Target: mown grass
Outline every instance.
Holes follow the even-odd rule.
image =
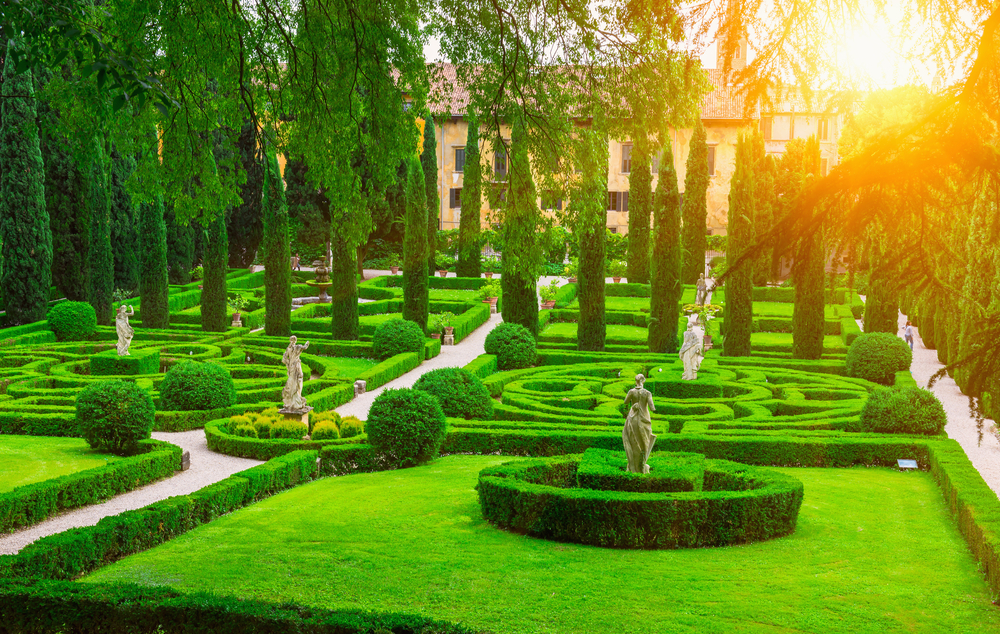
[[[0,493],[6,492],[18,487],[101,466],[119,459],[115,456],[96,452],[91,449],[85,440],[78,438],[65,438],[7,435],[0,435]]]
[[[645,344],[648,337],[648,332],[646,328],[637,326],[608,324],[606,328],[606,339],[611,342]],[[553,340],[566,339],[571,339],[575,341],[578,327],[576,322],[559,322],[557,323],[549,323],[539,335],[542,340],[549,339]]]
[[[371,359],[361,358],[337,357],[336,358],[328,359],[326,363],[334,365],[337,371],[337,376],[352,379],[369,369],[375,366],[378,362]],[[330,375],[325,378],[332,378]]]
[[[991,605],[988,589],[945,507],[939,490],[928,473],[873,469],[786,469],[805,483],[805,497],[796,532],[789,537],[742,547],[671,551],[610,550],[527,538],[498,530],[482,519],[474,489],[480,469],[508,458],[452,455],[420,468],[327,479],[296,488],[211,523],[148,552],[125,559],[82,580],[86,582],[123,581],[322,606],[418,612],[503,632],[662,634],[666,632],[812,632],[817,634],[874,632],[996,632],[1000,626],[1000,613]]]

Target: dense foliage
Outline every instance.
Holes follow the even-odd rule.
[[[481,272],[480,263],[481,254],[480,237],[480,218],[482,201],[481,188],[481,163],[479,133],[479,121],[471,107],[467,114],[467,136],[465,148],[465,161],[460,216],[458,258],[456,273],[458,277],[480,277]]]
[[[173,366],[168,370],[159,386],[160,397],[159,406],[160,410],[206,410],[227,407],[236,404],[236,392],[232,376],[227,368],[217,363],[186,361]]]
[[[446,434],[447,427],[444,414],[437,398],[419,389],[385,389],[373,402],[365,425],[369,443],[395,466],[408,467],[422,464],[436,457]]]
[[[423,135],[423,145],[420,157],[420,161],[423,173],[427,211],[427,243],[426,247],[427,259],[427,275],[432,277],[435,273],[436,267],[434,259],[437,249],[436,239],[439,226],[440,203],[438,189],[438,168],[437,143],[433,116],[427,115],[424,120]]]
[[[141,318],[143,327],[156,329],[165,328],[169,325],[169,288],[168,283],[166,227],[162,197],[154,194],[151,200],[140,202],[138,212],[138,226],[140,250],[139,254],[140,274]]]
[[[269,336],[290,336],[291,280],[288,223],[288,212],[285,200],[285,194],[276,156],[269,152],[266,159],[263,198],[262,197],[264,237],[263,245],[265,266],[265,333]]]
[[[111,241],[110,206],[103,139],[99,137],[94,138],[90,178],[91,224],[90,236],[91,240],[88,253],[89,257],[89,284],[88,297],[96,312],[98,323],[102,325],[110,325],[114,318],[112,305],[114,286],[114,255]]]
[[[229,246],[229,259],[228,263],[231,268],[247,268],[253,263],[263,237],[263,217],[262,198],[264,175],[264,166],[263,153],[259,148],[253,124],[248,120],[244,120],[236,144],[241,166],[246,174],[246,180],[240,187],[240,203],[229,212],[226,217]]]
[[[864,379],[885,385],[893,385],[896,371],[909,370],[912,359],[912,352],[904,340],[890,333],[872,333],[866,332],[856,338],[849,348],[846,359],[847,376]]]
[[[493,400],[480,379],[465,369],[449,367],[436,369],[422,375],[413,386],[414,389],[424,391],[436,397],[445,415],[451,417],[488,420],[492,418],[493,410]]]
[[[519,324],[504,322],[496,326],[486,337],[484,347],[486,354],[496,355],[499,369],[504,370],[532,367],[537,360],[535,337],[526,328]]]
[[[358,309],[356,250],[339,237],[335,237],[331,242],[332,264],[330,272],[331,286],[327,291],[331,298],[330,308],[332,335],[333,339],[350,340],[360,339],[360,319]]]
[[[128,455],[137,452],[139,441],[150,437],[154,422],[155,410],[151,396],[133,382],[115,379],[90,384],[79,393],[76,399],[76,419],[80,434],[92,448],[120,455]]]
[[[689,145],[689,152],[686,164],[685,187],[682,213],[683,217],[683,226],[682,243],[684,256],[682,275],[682,283],[694,284],[705,270],[705,264],[707,213],[707,190],[710,180],[707,161],[707,136],[699,115]]]
[[[588,130],[580,133],[579,161],[582,172],[571,195],[569,212],[579,251],[577,293],[580,309],[577,331],[578,350],[604,351],[606,335],[605,276],[606,193],[608,153],[606,138],[595,130]]]
[[[407,181],[405,197],[406,208],[403,265],[403,318],[417,324],[422,329],[426,328],[429,311],[429,285],[427,271],[428,266],[426,189],[421,164],[417,157],[413,156],[407,162]]]
[[[729,236],[727,257],[733,262],[754,248],[753,224],[754,210],[754,188],[752,167],[751,140],[741,133],[737,142],[735,171],[731,180],[729,199]],[[722,356],[749,356],[751,349],[752,314],[752,260],[748,260],[743,264],[736,267],[728,275],[726,283],[726,296],[725,331]]]
[[[210,222],[208,229],[208,242],[205,248],[203,289],[201,295],[201,324],[204,331],[223,332],[229,327],[229,317],[227,307],[227,290],[226,279],[229,248],[224,214],[220,214]]]
[[[654,233],[652,255],[650,315],[648,330],[648,347],[651,353],[670,353],[679,351],[677,332],[682,288],[680,280],[682,261],[680,239],[680,202],[670,143],[665,146],[661,162],[659,180],[654,203]]]
[[[112,146],[110,176],[108,183],[110,233],[114,262],[114,289],[120,289],[131,295],[138,291],[139,279],[139,239],[136,221],[136,211],[131,194],[127,188],[127,182],[136,168],[136,160],[131,156],[120,152]]]
[[[628,283],[639,283],[646,284],[650,282],[650,241],[651,233],[650,220],[653,210],[652,175],[650,161],[651,149],[647,130],[640,124],[634,136],[631,171],[629,178],[629,209],[628,224],[627,279]]]
[[[930,391],[917,387],[895,387],[887,389],[878,389],[871,394],[865,403],[859,421],[848,430],[875,433],[894,433],[935,435],[941,433],[947,423],[947,416],[939,399]]]
[[[415,322],[403,319],[393,319],[380,324],[376,329],[372,338],[372,351],[376,358],[385,359],[406,352],[414,352],[421,356],[424,343],[424,330]]]
[[[823,352],[823,340],[825,328],[825,254],[819,234],[809,238],[804,238],[796,254],[793,271],[796,294],[792,317],[793,341],[792,357],[806,359],[819,359]]]
[[[539,306],[536,286],[540,271],[542,255],[539,235],[540,212],[537,201],[537,194],[529,163],[526,123],[522,118],[515,118],[512,128],[509,158],[509,186],[506,193],[506,199],[501,208],[502,217],[501,234],[503,242],[501,283],[503,296],[503,318],[505,322],[519,324],[527,328],[533,336],[537,336]]]
[[[47,317],[48,326],[54,333],[57,340],[62,341],[85,340],[90,338],[96,330],[97,325],[96,316],[93,306],[86,302],[64,301],[58,303],[49,310]]]

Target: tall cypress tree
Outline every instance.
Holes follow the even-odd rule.
[[[334,236],[331,243],[332,257],[332,267],[330,275],[333,284],[329,290],[331,297],[330,311],[333,339],[356,340],[360,338],[360,324],[358,308],[357,273],[357,250],[340,236]]]
[[[678,328],[681,293],[681,214],[676,172],[673,165],[672,149],[669,141],[665,146],[654,203],[654,232],[652,262],[650,317],[647,344],[650,352],[661,353],[678,352]]]
[[[426,330],[429,311],[429,281],[427,271],[427,217],[426,190],[424,177],[419,159],[414,156],[408,160],[406,195],[406,210],[404,236],[403,275],[403,318],[419,325],[422,329]]]
[[[229,266],[233,268],[246,268],[252,264],[260,246],[263,235],[263,221],[262,200],[264,169],[262,154],[258,147],[254,126],[249,120],[245,120],[237,141],[240,163],[246,174],[246,180],[240,189],[241,204],[230,211],[227,217],[227,226],[229,249]]]
[[[262,197],[263,217],[263,243],[265,267],[265,334],[269,336],[290,336],[291,288],[290,249],[289,244],[288,215],[283,184],[276,155],[268,154],[265,166],[264,188]]]
[[[753,246],[754,189],[750,141],[742,132],[738,137],[735,168],[730,187],[728,216],[729,222],[728,257],[734,262]],[[748,260],[738,267],[733,268],[729,274],[726,290],[725,334],[723,340],[723,356],[749,356],[751,351],[752,311],[752,260]]]
[[[113,322],[114,256],[111,241],[110,210],[103,141],[100,137],[95,137],[92,159],[90,180],[89,184],[91,209],[91,242],[89,250],[89,300],[96,312],[98,324],[109,325]]]
[[[438,192],[438,177],[435,124],[432,115],[428,114],[425,121],[423,149],[420,158],[425,184],[425,195],[428,214],[427,223],[427,269],[429,277],[435,274],[436,238],[439,224],[440,202]]]
[[[629,283],[650,283],[650,219],[652,211],[652,178],[650,166],[650,144],[644,129],[640,129],[637,133],[634,142],[630,179],[630,209],[628,219],[627,279]]]
[[[794,358],[809,359],[819,359],[823,352],[823,339],[825,330],[824,283],[824,269],[825,255],[818,232],[811,237],[801,239],[795,256],[793,274],[795,282],[795,299],[792,318],[793,342],[792,353]]]
[[[135,168],[135,159],[130,156],[122,156],[113,146],[111,154],[111,176],[109,180],[109,198],[112,248],[114,256],[114,287],[132,294],[138,289],[139,279],[138,246],[138,234],[136,226],[135,210],[131,195],[126,188],[126,184]]]
[[[465,154],[459,235],[458,263],[456,269],[458,277],[479,277],[481,273],[481,249],[480,245],[481,211],[481,161],[479,145],[479,124],[474,112],[470,109],[467,116],[468,126]]]
[[[213,332],[224,332],[228,327],[227,312],[227,293],[226,278],[228,255],[228,242],[224,212],[218,212],[216,217],[208,225],[208,241],[206,245],[204,263],[204,278],[201,299],[201,317],[203,330]]]
[[[527,147],[525,124],[521,118],[516,118],[512,130],[509,182],[509,194],[507,198],[502,227],[503,239],[502,271],[501,282],[503,298],[503,318],[505,322],[522,324],[537,338],[539,305],[537,283],[542,257],[541,247],[538,238],[540,211],[537,202],[536,189],[531,175]]]
[[[24,324],[45,319],[50,289],[52,261],[52,243],[44,191],[45,173],[36,118],[36,106],[31,71],[16,75],[12,64],[4,64],[0,104],[0,194],[0,235],[2,239],[3,271],[0,279],[8,325]]]
[[[191,282],[191,271],[194,265],[195,247],[195,222],[185,225],[178,222],[174,213],[172,204],[168,204],[165,208],[165,219],[167,231],[167,258],[169,273],[169,280],[171,284],[186,284]]]
[[[605,206],[608,155],[606,139],[594,130],[581,130],[580,165],[582,175],[570,197],[570,210],[575,221],[574,232],[578,236],[579,250],[578,295],[580,310],[577,336],[578,350],[604,351],[606,338],[605,285],[605,271],[606,215]]]
[[[138,229],[139,239],[140,279],[139,287],[141,299],[140,308],[143,328],[166,328],[169,324],[169,318],[166,229],[163,204],[161,195],[156,195],[151,201],[143,202],[139,205]]]
[[[685,187],[683,203],[683,235],[682,239],[683,253],[682,282],[688,284],[693,284],[697,282],[699,275],[705,273],[705,252],[707,248],[706,232],[707,222],[707,190],[710,180],[707,159],[707,136],[699,115],[689,145],[689,152],[686,164]]]

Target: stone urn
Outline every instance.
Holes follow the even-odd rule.
[[[430,335],[432,339],[440,339],[442,333],[436,332]]]
[[[453,335],[454,330],[454,326],[445,326],[444,329],[444,335],[449,336]]]
[[[448,271],[446,270],[438,270],[438,273],[441,278],[447,277]]]
[[[549,301],[543,301],[541,304],[541,308],[544,309],[552,309],[554,308],[556,303],[554,299]]]
[[[483,273],[486,279],[491,279],[493,276],[493,272],[489,271],[487,271]]]
[[[614,283],[620,283],[622,278],[620,277],[612,277]]]

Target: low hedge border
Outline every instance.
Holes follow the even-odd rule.
[[[208,448],[213,451],[228,455],[265,461],[300,450],[311,450],[318,451],[325,446],[335,444],[359,444],[365,442],[365,435],[352,438],[322,441],[242,437],[231,434],[228,428],[229,419],[212,420],[205,424],[205,431]]]
[[[29,545],[17,554],[0,556],[0,573],[6,577],[39,577],[51,579],[71,580],[132,554],[144,551],[232,511],[313,478],[317,471],[317,451],[296,451],[236,474],[189,495],[175,496],[136,510],[104,518],[94,526],[72,529],[43,538]]]
[[[803,496],[803,485],[798,479],[775,471],[722,460],[706,460],[704,466],[705,490],[673,493],[610,491],[577,488],[577,470],[583,456],[575,455],[503,464],[481,470],[477,489],[484,519],[501,528],[545,539],[614,548],[664,549],[713,547],[762,541],[788,535],[794,531]]]
[[[366,390],[372,390],[385,384],[420,366],[421,360],[416,352],[406,352],[391,357],[358,375],[357,379],[366,381]]]
[[[143,453],[116,461],[107,465],[23,486],[0,494],[0,532],[7,532],[33,525],[63,511],[99,502],[174,474],[181,466],[182,449],[169,443],[153,440],[144,440],[139,443]]]

